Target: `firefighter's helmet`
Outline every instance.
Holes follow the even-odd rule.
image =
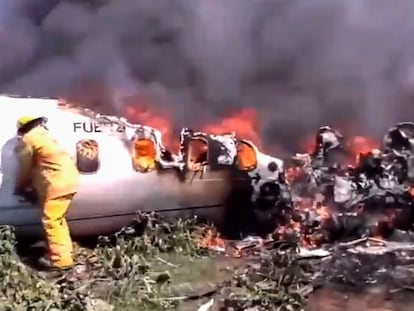
[[[46,123],[47,119],[48,118],[36,116],[21,116],[17,121],[16,126],[18,131],[30,123],[37,120],[42,121],[42,123]]]

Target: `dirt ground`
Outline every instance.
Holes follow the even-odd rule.
[[[193,311],[211,298],[209,294],[221,283],[231,279],[234,271],[238,268],[243,267],[247,262],[243,260],[219,255],[214,258],[206,258],[191,260],[186,257],[164,258],[178,267],[169,267],[171,275],[171,281],[173,290],[168,295],[172,297],[177,296],[194,296],[194,300],[190,300],[183,302],[180,306],[180,310],[185,311]],[[198,298],[197,296],[205,296],[205,297]]]
[[[358,293],[347,291],[349,292],[333,289],[325,288],[316,291],[311,295],[306,311],[410,311],[414,310],[414,291],[405,290],[390,294],[385,292],[380,288],[368,289]]]

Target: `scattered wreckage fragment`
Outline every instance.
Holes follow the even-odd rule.
[[[408,222],[412,222],[412,216],[410,216],[412,208],[412,195],[410,191],[412,183],[408,175],[408,165],[409,159],[412,155],[412,151],[404,149],[405,156],[394,147],[399,145],[396,141],[396,137],[388,133],[384,139],[386,143],[381,150],[373,150],[365,154],[359,155],[359,160],[357,166],[350,168],[341,176],[335,176],[335,203],[349,211],[359,206],[363,206],[365,212],[374,213],[404,209],[406,216],[409,216]],[[389,132],[393,132],[400,127],[398,126]]]
[[[328,127],[321,127],[316,135],[314,152],[307,154],[298,154],[293,158],[291,166],[286,169],[291,188],[294,202],[308,198],[312,202],[304,208],[295,203],[294,210],[299,209],[299,213],[305,214],[304,210],[315,210],[316,196],[322,196],[320,203],[329,210],[329,217],[320,213],[314,213],[321,220],[315,222],[315,226],[325,232],[325,238],[331,241],[341,236],[361,236],[383,234],[396,228],[401,228],[405,230],[413,229],[414,214],[413,210],[412,181],[414,157],[414,123],[400,123],[395,126],[384,136],[382,148],[354,155],[349,149],[342,134]],[[350,165],[353,156],[358,158],[357,165]],[[304,219],[300,219],[302,231],[309,226],[303,226]]]

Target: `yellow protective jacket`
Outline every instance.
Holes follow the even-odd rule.
[[[30,185],[35,189],[41,202],[77,192],[79,181],[79,173],[74,160],[69,153],[60,146],[47,129],[42,126],[37,126],[22,136],[20,147],[19,145],[17,149],[20,159],[20,171],[17,177],[16,189],[24,189]]]

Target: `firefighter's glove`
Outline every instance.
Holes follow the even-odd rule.
[[[38,202],[38,198],[36,192],[32,189],[23,189],[25,190],[20,189],[16,189],[16,190],[14,193],[15,195],[20,196],[26,201],[31,202],[29,203],[35,204]]]

